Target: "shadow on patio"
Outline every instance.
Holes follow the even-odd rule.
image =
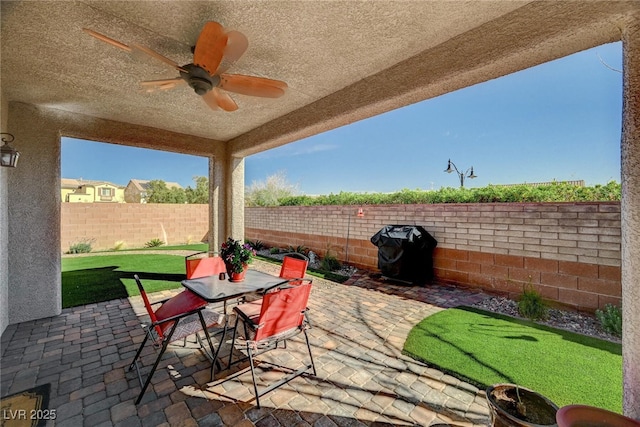
[[[257,409],[254,404],[250,371],[241,366],[236,376],[225,370],[216,375],[216,382],[209,383],[209,362],[200,351],[187,344],[187,348],[170,346],[141,404],[136,407],[133,402],[140,389],[135,372],[124,372],[143,337],[140,321],[145,311],[138,296],[67,309],[59,316],[9,326],[2,337],[1,396],[51,382],[50,409],[56,409],[56,426],[159,425],[300,426],[415,425],[487,425],[488,413],[483,391],[402,355],[401,350],[409,330],[426,316],[449,306],[473,303],[485,295],[444,286],[410,287],[394,285],[364,275],[351,279],[350,284],[342,285],[315,278],[310,303],[311,328],[310,335],[318,376],[302,376],[262,398],[262,409]],[[298,358],[304,361],[306,350],[302,341],[294,338],[286,349],[270,352],[260,357],[266,362],[295,366]],[[274,266],[256,261],[254,268],[269,271]],[[147,367],[154,358],[149,346],[143,362]],[[270,381],[276,372],[265,370],[259,378]]]

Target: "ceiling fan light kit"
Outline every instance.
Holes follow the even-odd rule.
[[[226,31],[219,23],[211,21],[206,23],[199,36],[193,51],[193,63],[181,66],[151,49],[135,44],[130,46],[87,28],[82,28],[86,32],[97,39],[116,47],[129,53],[140,52],[174,68],[180,75],[173,79],[153,80],[140,82],[144,92],[164,91],[173,89],[185,83],[201,96],[206,104],[213,110],[235,111],[238,107],[235,102],[225,91],[251,96],[274,98],[283,96],[288,86],[282,81],[246,75],[222,74],[229,68],[243,55],[249,45],[245,36],[237,31]]]

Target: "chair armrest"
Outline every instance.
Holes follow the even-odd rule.
[[[172,298],[170,297],[166,297],[168,298],[164,298],[164,299],[148,303],[151,305],[151,306],[159,304],[163,304],[170,299]]]
[[[209,253],[213,254],[217,254],[217,252],[215,251],[201,251],[199,252],[193,253],[189,255],[185,256],[185,260],[187,260],[192,257],[198,255],[205,254],[209,254]]]
[[[294,279],[286,279],[271,286],[262,291],[263,295],[273,291],[277,289],[285,289],[293,286],[289,284],[291,283],[304,280],[309,280],[310,283],[311,281],[312,280],[301,278],[298,278]]]
[[[151,326],[158,326],[168,322],[178,320],[185,317],[198,313],[198,312],[203,310],[207,307],[205,306],[199,308],[191,310],[188,312],[186,312],[174,315],[161,320],[156,321],[151,323]]]
[[[233,310],[241,321],[253,329],[257,328],[257,324],[253,321],[252,317],[257,318],[259,315],[261,310],[262,300],[257,300],[259,301],[251,302],[239,305],[233,308]]]

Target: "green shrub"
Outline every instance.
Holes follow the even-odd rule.
[[[275,254],[279,254],[281,252],[280,248],[276,247],[272,247],[272,249],[271,247],[269,251],[271,255]]]
[[[334,271],[339,270],[342,266],[340,262],[335,256],[328,254],[322,259],[320,266],[322,270],[329,271]]]
[[[534,186],[525,184],[510,186],[490,185],[478,188],[458,188],[444,187],[437,190],[405,189],[392,193],[363,193],[341,192],[337,194],[314,196],[301,195],[279,198],[279,204],[285,206],[340,205],[393,204],[467,203],[526,202],[575,202],[598,201],[621,201],[621,183],[612,181],[604,185],[596,185],[592,187],[582,187],[567,183],[556,182],[546,185]]]
[[[518,300],[518,310],[520,315],[531,320],[536,320],[545,319],[547,316],[548,308],[541,295],[531,286],[528,286]]]
[[[257,251],[259,251],[263,249],[265,249],[266,246],[263,241],[257,240],[254,241],[246,240],[246,244],[247,242],[251,247]]]
[[[305,255],[309,252],[309,249],[306,247],[302,245],[298,245],[297,247],[290,246],[287,248],[287,252],[294,253],[299,253]]]
[[[145,247],[150,248],[162,246],[166,243],[160,239],[156,238],[145,243]]]
[[[604,310],[596,310],[596,317],[600,322],[603,329],[608,332],[618,337],[622,337],[622,315],[621,311],[619,307],[611,304],[606,304]]]
[[[86,239],[82,239],[78,242],[71,245],[69,250],[68,252],[69,254],[90,253],[92,250],[92,245],[95,239],[91,239],[85,238]]]

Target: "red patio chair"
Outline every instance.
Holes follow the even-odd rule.
[[[199,335],[199,331],[204,331],[211,353],[211,358],[215,361],[215,353],[208,329],[220,325],[224,320],[224,316],[216,312],[205,309],[208,302],[190,291],[186,290],[171,298],[153,303],[150,302],[138,275],[134,275],[137,285],[150,318],[151,323],[145,327],[146,331],[145,336],[132,362],[129,366],[130,372],[135,366],[142,389],[135,403],[137,405],[141,400],[161,359],[169,344],[195,334],[197,341],[206,353],[203,343]],[[144,384],[138,364],[138,360],[145,345],[149,338],[155,346],[161,348]],[[152,306],[160,303],[160,307],[154,310]]]
[[[281,278],[289,280],[288,284],[292,286],[303,282],[291,280],[292,279],[303,279],[306,273],[309,260],[304,254],[296,253],[291,253],[284,256],[279,276]],[[257,297],[252,298],[247,298],[254,304],[261,304],[261,298]],[[286,346],[286,340],[285,342],[285,348]]]
[[[186,279],[198,278],[215,275],[218,275],[219,273],[226,272],[226,268],[224,262],[220,256],[213,252],[204,251],[185,256]]]
[[[304,278],[308,265],[309,259],[305,255],[297,253],[292,253],[284,256],[279,276],[286,279],[291,279]]]
[[[235,347],[238,327],[241,321],[244,326],[244,344],[250,364],[257,407],[260,408],[260,397],[310,370],[316,375],[316,371],[307,332],[310,327],[306,317],[307,306],[312,284],[311,280],[295,280],[296,285],[292,286],[287,283],[278,285],[264,294],[261,300],[233,307],[237,316],[232,341],[232,353],[229,358],[229,365],[231,365],[232,354]],[[301,332],[304,334],[307,347],[309,353],[310,363],[296,370],[290,369],[290,373],[260,392],[258,390],[256,379],[254,357],[277,348],[279,343],[291,338]],[[237,363],[247,358],[243,358],[233,363]]]

